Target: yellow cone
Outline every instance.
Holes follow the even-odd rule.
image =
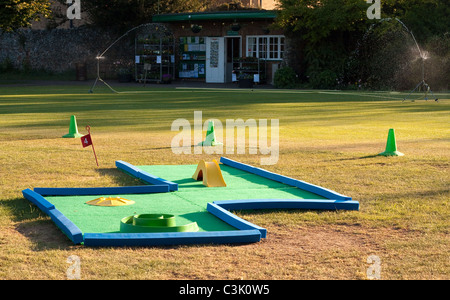
[[[101,197],[96,199],[88,201],[86,204],[98,206],[121,206],[130,205],[135,203],[134,201],[119,197]]]

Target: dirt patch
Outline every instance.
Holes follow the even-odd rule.
[[[381,250],[380,243],[383,243],[384,238],[399,234],[398,230],[378,229],[365,229],[355,226],[333,226],[318,226],[295,228],[278,228],[268,229],[269,233],[267,239],[267,243],[288,249],[296,249],[297,251],[314,252],[331,250],[351,251],[357,249],[367,251],[377,251]]]
[[[377,255],[383,259],[389,255],[385,246],[386,240],[404,239],[408,232],[390,229],[365,229],[358,226],[334,226],[290,227],[273,225],[267,227],[268,231],[267,238],[258,243],[242,245],[198,246],[185,248],[187,256],[183,256],[189,263],[189,267],[179,269],[176,275],[176,279],[228,279],[273,280],[334,279],[367,279],[366,271],[369,266],[366,259],[371,255]],[[171,250],[172,254],[177,255],[178,250]],[[170,279],[168,276],[162,279]]]
[[[430,256],[428,247],[420,246],[426,238],[425,234],[401,229],[385,228],[366,228],[362,226],[336,225],[310,226],[289,226],[273,224],[266,226],[269,235],[258,243],[239,245],[184,245],[168,247],[92,248],[81,246],[74,246],[54,224],[44,220],[23,223],[6,228],[0,236],[0,248],[11,245],[16,249],[21,249],[22,256],[17,256],[17,252],[8,254],[4,252],[5,263],[9,262],[10,267],[4,266],[12,277],[41,268],[44,261],[50,277],[64,277],[67,256],[74,253],[80,257],[83,263],[82,275],[84,279],[120,278],[169,280],[174,279],[192,279],[215,280],[223,279],[276,280],[367,279],[367,271],[370,265],[366,260],[373,254],[381,258],[381,279],[401,278],[410,274],[409,269],[421,267],[421,274],[416,278],[428,278],[432,271],[444,279],[446,264],[440,263],[445,253],[424,265],[424,259]],[[23,273],[17,273],[16,263],[32,258],[31,262],[22,265]],[[405,244],[409,249],[407,261],[403,256]],[[48,263],[48,253],[53,253]],[[51,262],[54,267],[47,266]]]
[[[367,258],[373,254],[383,259],[389,255],[385,245],[386,241],[408,239],[409,232],[390,229],[364,229],[358,226],[326,226],[319,226],[295,228],[287,227],[268,228],[268,237],[260,243],[249,245],[239,250],[249,247],[258,254],[249,257],[245,265],[241,266],[242,278],[248,276],[252,279],[367,279],[366,271],[368,267]],[[271,271],[265,272],[264,268]]]

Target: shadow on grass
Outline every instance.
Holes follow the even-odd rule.
[[[24,198],[16,198],[14,199],[6,200],[2,201],[2,206],[7,209],[12,217],[13,222],[18,223],[14,227],[18,232],[32,242],[34,251],[42,251],[52,249],[65,249],[74,245],[57,226],[51,221],[49,217],[36,206]]]
[[[95,170],[102,176],[107,176],[111,178],[115,185],[116,186],[131,186],[148,185],[148,184],[135,177],[116,168],[100,168]]]
[[[379,157],[379,155],[377,154],[373,154],[375,155],[370,155],[359,157],[343,158],[329,160],[332,161],[348,161],[359,160],[373,158]]]
[[[23,222],[19,224],[15,227],[17,231],[28,239],[33,243],[33,251],[42,251],[56,249],[63,250],[67,250],[74,246],[74,245],[70,240],[52,221],[48,220],[34,220],[36,221]]]

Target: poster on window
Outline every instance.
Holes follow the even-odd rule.
[[[216,68],[218,67],[219,55],[219,41],[217,40],[211,40],[210,47],[210,67],[212,68]]]
[[[198,74],[201,75],[205,75],[205,64],[201,64],[203,63],[199,64],[198,69]]]

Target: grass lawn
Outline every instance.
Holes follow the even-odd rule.
[[[247,90],[184,89],[128,87],[132,92],[115,94],[103,87],[97,87],[94,94],[87,93],[89,86],[32,86],[10,85],[0,87],[0,279],[65,279],[69,256],[76,255],[81,258],[81,279],[367,279],[366,271],[372,265],[366,261],[371,254],[380,257],[382,279],[450,279],[450,209],[449,205],[450,119],[450,94],[438,94],[440,101],[402,101],[404,94],[383,92],[318,91],[257,89]],[[237,215],[268,230],[268,237],[259,243],[244,245],[209,245],[132,248],[90,248],[72,244],[48,217],[22,197],[22,189],[40,187],[85,187],[137,185],[141,183],[118,170],[114,164],[117,159],[136,165],[159,165],[196,164],[201,159],[219,159],[221,154],[173,154],[170,144],[177,132],[171,131],[171,123],[180,117],[194,123],[194,111],[202,111],[203,122],[210,118],[220,119],[224,125],[227,119],[279,119],[280,152],[277,164],[262,167],[271,171],[319,185],[349,196],[360,202],[360,211],[301,211],[297,210],[239,211]],[[68,131],[70,115],[76,115],[80,133],[86,133],[84,126],[89,124],[100,165],[97,169],[91,148],[82,148],[80,139],[62,139]],[[384,151],[389,128],[395,129],[399,151],[405,153],[404,157],[383,157],[375,155]],[[251,155],[247,146],[246,154],[223,154],[231,159],[257,166],[264,155]]]

